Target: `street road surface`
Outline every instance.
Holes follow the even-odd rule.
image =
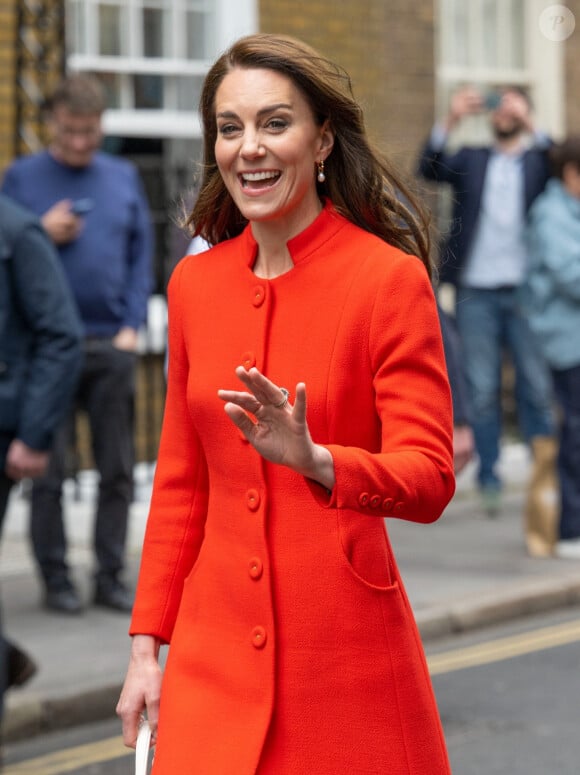
[[[580,611],[578,607],[514,622],[467,635],[451,637],[428,644],[427,651],[430,668],[444,726],[454,775],[580,775]],[[134,754],[123,747],[117,719],[6,745],[4,775],[125,775],[133,771]]]

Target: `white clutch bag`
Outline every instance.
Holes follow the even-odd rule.
[[[136,747],[135,768],[135,775],[147,775],[148,769],[148,762],[150,749],[151,729],[147,721],[144,721],[140,727],[137,739]]]

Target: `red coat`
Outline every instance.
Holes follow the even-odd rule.
[[[427,523],[437,519],[453,494],[452,410],[434,296],[423,264],[346,221],[328,205],[314,223],[288,244],[295,267],[272,281],[259,278],[251,270],[257,247],[250,230],[202,255],[185,257],[175,270],[170,285],[169,382],[161,444],[131,632],[154,634],[170,645],[163,686],[154,775],[440,775],[449,771],[443,736],[419,636],[386,533],[385,516]],[[307,383],[308,423],[314,440],[328,446],[335,461],[336,485],[332,493],[284,467],[265,462],[229,420],[217,395],[218,388],[242,389],[233,371],[239,365],[256,366],[275,382],[292,390],[299,381]]]

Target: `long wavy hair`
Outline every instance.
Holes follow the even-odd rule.
[[[273,70],[291,79],[307,100],[319,125],[328,120],[335,134],[333,149],[325,164],[325,183],[317,183],[319,196],[329,198],[338,212],[355,224],[408,253],[418,256],[425,265],[430,277],[434,274],[430,251],[429,222],[425,211],[402,177],[388,160],[372,146],[367,136],[362,110],[353,95],[350,78],[344,70],[303,42],[290,37],[261,33],[241,38],[219,57],[206,76],[201,94],[200,105],[204,142],[202,174],[199,194],[186,223],[194,236],[200,235],[213,245],[240,234],[247,223],[228,192],[218,169],[215,154],[217,131],[215,103],[216,93],[224,77],[235,68]]]

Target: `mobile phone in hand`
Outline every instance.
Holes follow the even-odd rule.
[[[70,210],[70,212],[77,216],[82,216],[87,214],[93,209],[94,205],[94,201],[90,198],[84,198],[73,201]]]
[[[491,91],[486,94],[484,98],[484,104],[486,109],[490,111],[496,110],[500,105],[502,98],[502,93],[495,91]]]

